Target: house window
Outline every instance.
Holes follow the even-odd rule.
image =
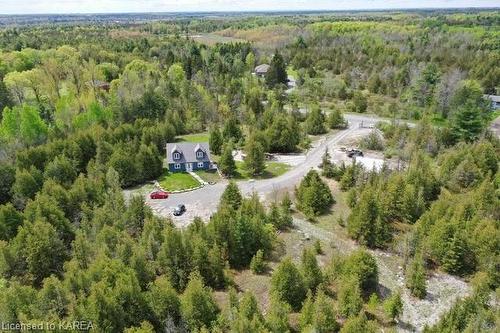
[[[181,153],[175,152],[173,155],[174,160],[176,160],[180,159],[180,154]]]
[[[202,162],[198,162],[197,166],[199,167],[197,168],[203,168],[204,167],[204,163]]]
[[[197,154],[197,158],[203,158],[204,154],[203,151],[199,151],[195,154]]]
[[[175,169],[180,169],[181,168],[181,164],[180,163],[176,163],[174,166]]]

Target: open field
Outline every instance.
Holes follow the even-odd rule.
[[[202,132],[200,133],[190,134],[178,136],[176,140],[178,142],[208,142],[209,140],[209,136],[208,132]]]

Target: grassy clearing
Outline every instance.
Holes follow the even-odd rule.
[[[236,161],[236,167],[237,167],[235,179],[237,180],[256,179],[267,179],[276,177],[281,175],[288,171],[291,168],[288,164],[276,162],[267,162],[265,171],[260,175],[255,176],[248,174],[244,166],[244,162],[240,161]]]
[[[180,190],[189,189],[200,185],[197,180],[187,173],[183,172],[175,173],[171,173],[165,170],[163,175],[158,179],[158,181],[162,187],[164,189],[168,191],[176,191]]]
[[[199,133],[184,135],[177,137],[177,142],[208,142],[209,140],[209,133],[207,132],[202,132],[200,133]]]
[[[210,46],[214,45],[218,43],[231,43],[242,42],[246,42],[245,40],[237,38],[227,36],[223,36],[214,34],[197,34],[199,35],[194,35],[190,37],[194,39],[194,40],[202,44],[205,44]]]
[[[216,170],[198,170],[194,172],[205,181],[209,183],[216,183],[222,179],[220,177]]]

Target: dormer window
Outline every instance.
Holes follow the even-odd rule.
[[[196,152],[196,155],[198,159],[200,159],[204,157],[204,155],[203,151],[200,150]]]
[[[174,152],[173,155],[173,159],[176,160],[180,159],[180,153],[178,152]]]

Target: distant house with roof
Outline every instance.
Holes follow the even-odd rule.
[[[269,71],[270,65],[266,64],[262,64],[255,67],[254,72],[257,76],[264,77],[267,73]]]
[[[210,155],[209,144],[206,142],[195,143],[187,142],[182,142],[178,143],[167,143],[166,147],[167,155],[167,164],[170,172],[179,172],[211,169],[214,167]]]
[[[500,107],[500,96],[496,95],[485,95],[483,96],[491,101],[491,105],[493,109],[499,109]]]

